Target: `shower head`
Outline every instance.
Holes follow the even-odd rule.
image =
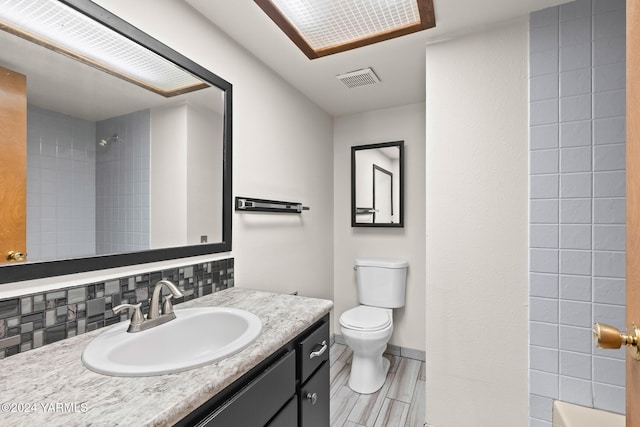
[[[110,137],[100,139],[98,143],[101,147],[105,147],[110,144],[115,142],[119,142],[120,140],[118,134],[115,134]]]

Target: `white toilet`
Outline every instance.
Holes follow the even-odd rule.
[[[356,279],[358,298],[360,305],[344,312],[340,317],[341,332],[347,345],[353,350],[352,366],[349,381],[349,387],[356,392],[363,394],[373,393],[380,389],[385,381],[389,366],[389,360],[382,357],[393,331],[392,309],[401,307],[405,305],[407,262],[397,260],[364,258],[355,260]]]

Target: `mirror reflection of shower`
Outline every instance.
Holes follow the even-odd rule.
[[[121,142],[121,140],[117,133],[112,135],[112,136],[104,138],[101,138],[98,143],[100,147],[106,147],[111,144]]]

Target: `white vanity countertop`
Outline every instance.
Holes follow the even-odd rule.
[[[98,374],[86,369],[81,361],[81,355],[86,345],[98,335],[109,328],[104,328],[12,356],[0,361],[0,424],[7,426],[32,426],[36,425],[59,426],[170,426],[187,415],[328,313],[333,307],[332,301],[282,294],[278,294],[239,288],[232,288],[175,306],[177,311],[182,308],[209,306],[229,306],[247,310],[258,316],[262,322],[262,332],[253,344],[233,356],[203,367],[178,373],[148,377],[115,377]]]

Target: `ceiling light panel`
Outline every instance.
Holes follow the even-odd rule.
[[[433,10],[433,0],[261,0],[254,0],[263,10],[304,53],[311,59],[355,48],[408,34],[435,26],[435,18]]]
[[[75,58],[133,82],[163,95],[168,96],[203,87],[203,82],[170,62],[82,14],[55,0],[0,0],[0,28],[50,48],[66,53]]]
[[[420,16],[416,1],[412,0],[381,1],[377,0],[357,0],[353,1],[337,0],[318,1],[314,0],[273,0],[273,2],[301,33],[311,47],[315,50],[343,44],[354,40],[366,38],[398,28],[420,23]]]

